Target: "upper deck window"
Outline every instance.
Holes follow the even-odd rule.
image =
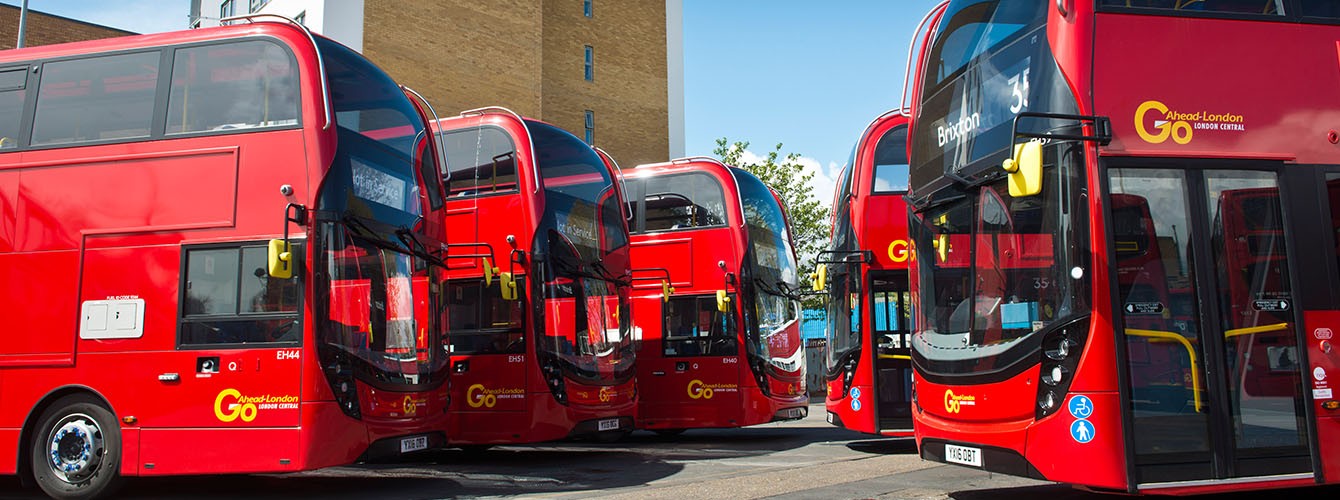
[[[949,80],[978,56],[993,52],[1005,42],[1028,27],[1045,22],[1048,3],[1031,0],[963,0],[951,2],[938,29],[939,33],[929,55],[929,67],[927,73],[927,88],[938,88],[940,83]]]
[[[880,139],[876,146],[874,156],[874,176],[872,188],[872,193],[902,193],[908,190],[909,163],[907,155],[907,127],[897,127],[885,133]]]
[[[1171,10],[1192,13],[1212,12],[1279,16],[1285,14],[1282,0],[1102,0],[1099,6],[1112,7],[1126,7]],[[1325,9],[1326,6],[1332,8],[1333,0],[1319,1],[1315,0],[1304,6],[1304,11]]]
[[[172,134],[292,125],[297,124],[299,113],[299,92],[297,74],[293,60],[281,46],[267,41],[246,41],[176,50],[168,108],[166,134]]]
[[[449,170],[447,180],[449,196],[469,196],[502,192],[515,192],[517,188],[516,161],[516,148],[511,138],[502,130],[496,127],[480,127],[443,133],[441,137],[446,152],[446,162]]]
[[[50,145],[149,137],[152,123],[160,57],[158,51],[51,62],[42,65],[31,143],[35,145]]]
[[[687,173],[672,175],[647,177],[637,181],[645,185],[645,205],[640,218],[645,219],[643,231],[648,232],[722,226],[726,224],[725,202],[722,187],[712,176],[704,173]]]
[[[0,149],[8,149],[17,147],[17,141],[21,125],[26,92],[26,80],[27,70],[22,68],[0,72]]]

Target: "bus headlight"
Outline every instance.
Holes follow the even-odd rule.
[[[1049,369],[1044,365],[1043,373],[1041,378],[1044,383],[1054,387],[1066,380],[1070,372],[1066,366],[1058,364],[1050,367]]]
[[[1040,367],[1035,417],[1039,420],[1056,412],[1062,406],[1076,373],[1088,332],[1089,317],[1085,316],[1048,333],[1042,338],[1041,353],[1038,360]]]

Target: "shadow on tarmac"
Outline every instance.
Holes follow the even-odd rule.
[[[905,438],[899,438],[877,439],[850,442],[846,445],[851,450],[864,453],[887,455],[917,455],[916,442],[914,438],[907,437]]]

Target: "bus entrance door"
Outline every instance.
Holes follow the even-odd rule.
[[[452,444],[481,445],[510,442],[520,438],[519,433],[530,428],[527,411],[526,375],[533,363],[527,363],[528,351],[523,329],[524,300],[505,300],[500,293],[501,284],[496,278],[487,286],[482,279],[448,281],[447,292],[450,314],[451,375],[452,389],[449,440]]]
[[[912,431],[911,394],[912,369],[910,359],[910,328],[908,278],[905,271],[871,273],[871,331],[876,370],[875,387],[877,394],[877,429],[881,434],[896,433],[908,433]]]
[[[1267,170],[1228,170],[1112,168],[1110,174],[1113,243],[1118,295],[1114,298],[1127,357],[1128,396],[1136,474],[1133,480],[1143,491],[1210,479],[1311,477],[1312,469],[1298,346],[1296,301],[1276,172]]]

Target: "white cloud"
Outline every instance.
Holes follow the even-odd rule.
[[[796,159],[802,167],[803,173],[815,173],[811,183],[814,195],[822,205],[827,207],[831,205],[836,187],[837,179],[840,175],[842,165],[836,162],[830,162],[825,166],[819,159],[802,156]],[[745,163],[760,163],[765,161],[766,157],[745,149],[740,156],[740,162]]]

